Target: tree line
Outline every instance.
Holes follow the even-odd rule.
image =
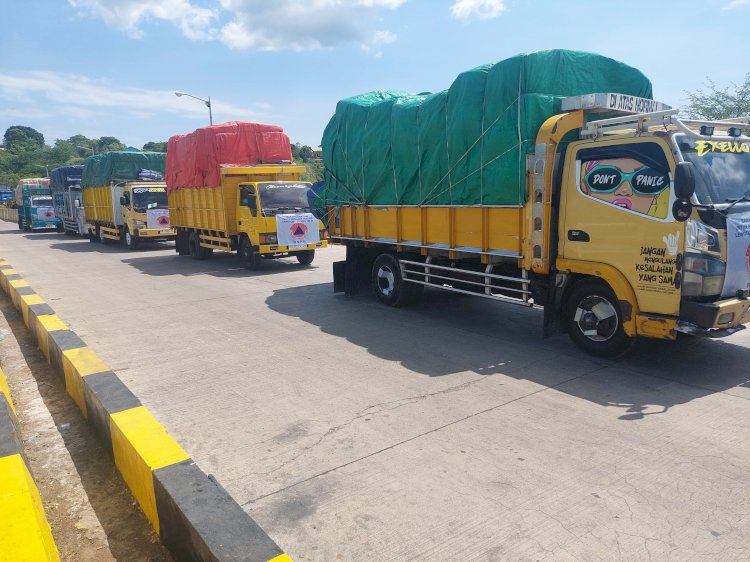
[[[13,125],[6,130],[3,139],[4,150],[0,150],[0,187],[14,187],[22,177],[46,177],[50,170],[61,166],[82,164],[87,156],[112,151],[124,150],[128,147],[115,137],[109,136],[89,138],[81,134],[74,135],[67,139],[56,139],[53,145],[47,145],[42,133],[29,126]],[[305,177],[306,181],[316,181],[322,177],[322,165],[318,165],[318,159],[311,147],[295,142],[292,146],[292,154],[296,162],[310,163]],[[139,149],[146,151],[167,152],[167,141],[162,142],[148,142]]]

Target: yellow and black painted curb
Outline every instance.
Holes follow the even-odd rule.
[[[165,545],[178,560],[234,560],[286,562],[292,561],[227,493],[216,480],[206,475],[102,359],[62,322],[52,309],[9,264],[0,258],[0,286],[21,313],[26,326],[35,335],[39,347],[50,363],[64,378],[67,391],[79,407],[114,459],[115,464],[147,518]]]
[[[10,560],[34,560],[59,561],[59,555],[43,507],[41,498],[23,453],[22,443],[14,406],[3,371],[0,368],[0,558]]]

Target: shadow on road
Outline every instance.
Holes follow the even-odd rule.
[[[175,253],[165,254],[152,257],[134,257],[122,261],[145,274],[155,276],[172,276],[176,275],[189,276],[200,274],[207,274],[222,278],[233,277],[257,277],[295,271],[314,269],[319,266],[314,263],[308,266],[301,266],[295,258],[264,259],[259,270],[250,272],[244,265],[243,260],[234,254],[223,252],[215,252],[212,258],[205,260],[195,260],[187,256],[179,256]]]
[[[727,342],[689,337],[673,342],[650,340],[639,341],[630,355],[617,361],[594,358],[577,349],[566,336],[542,339],[542,310],[491,303],[479,298],[461,297],[435,290],[427,290],[420,303],[401,309],[385,307],[370,295],[350,297],[334,295],[331,283],[277,290],[265,300],[270,309],[319,327],[324,333],[342,338],[381,359],[398,362],[411,371],[433,377],[471,371],[481,375],[501,374],[534,382],[590,401],[623,410],[622,420],[635,420],[668,411],[671,407],[717,392],[730,392],[750,399],[749,380],[750,349]]]

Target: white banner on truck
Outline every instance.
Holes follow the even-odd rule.
[[[147,209],[147,227],[150,229],[169,229],[170,227],[169,209]]]
[[[312,213],[300,213],[296,214],[286,214],[276,215],[278,244],[291,248],[300,247],[304,247],[310,244],[316,244],[320,242],[320,236],[318,228],[318,220]]]
[[[750,291],[750,212],[727,215],[727,269],[721,297],[731,297],[736,296],[738,290]]]

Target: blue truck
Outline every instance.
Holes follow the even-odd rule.
[[[19,229],[27,231],[49,229],[56,229],[62,232],[62,223],[55,215],[50,187],[50,178],[26,178],[20,180],[16,188],[16,199],[18,207],[18,223]]]

